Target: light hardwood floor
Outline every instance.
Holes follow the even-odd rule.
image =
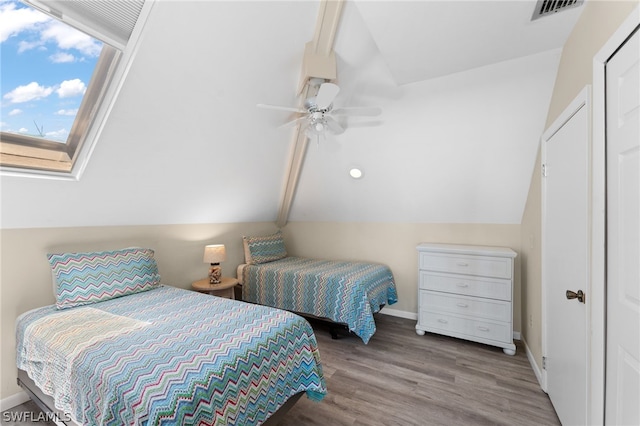
[[[340,339],[332,341],[325,325],[314,323],[329,394],[319,404],[303,397],[279,424],[283,426],[308,425],[512,425],[560,425],[559,421],[547,395],[542,391],[532,370],[522,345],[518,341],[516,356],[507,356],[498,348],[427,333],[424,337],[415,334],[415,321],[383,315],[376,315],[377,332],[366,346],[354,335],[340,334]]]
[[[377,332],[366,346],[355,336],[342,331],[338,340],[332,340],[325,324],[313,321],[328,389],[328,394],[322,402],[314,402],[303,396],[278,425],[283,426],[319,425],[326,426],[355,425],[448,425],[556,425],[560,424],[547,396],[540,388],[521,344],[517,344],[517,355],[507,356],[498,348],[432,334],[418,336],[415,332],[415,321],[383,315],[376,315]],[[11,410],[37,410],[31,402]],[[6,425],[20,424],[2,421]]]

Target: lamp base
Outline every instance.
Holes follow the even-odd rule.
[[[209,278],[209,282],[212,284],[219,284],[221,281],[221,267],[217,264],[212,264],[209,270],[208,276]]]

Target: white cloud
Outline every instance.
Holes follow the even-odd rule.
[[[69,53],[63,52],[57,52],[49,57],[53,63],[66,63],[75,62],[76,60],[75,56]]]
[[[63,109],[59,110],[54,114],[58,115],[69,116],[73,116],[77,115],[78,111],[78,109],[68,110]]]
[[[30,131],[26,128],[23,127],[19,129],[18,132],[19,133],[27,133]]]
[[[13,116],[21,114],[23,111],[20,109],[12,109],[8,114],[9,116]]]
[[[59,49],[67,50],[75,49],[85,55],[95,57],[99,56],[102,48],[102,43],[66,24],[51,18],[43,13],[29,7],[16,8],[16,2],[7,2],[0,0],[0,42],[4,42],[9,38],[24,32],[33,32],[35,37],[25,40],[21,40],[18,45],[18,52],[21,53],[35,48],[42,47],[47,43],[55,43]]]
[[[68,131],[65,129],[61,129],[56,131],[45,132],[45,137],[48,139],[63,141],[65,141],[68,137]]]
[[[52,41],[56,43],[60,49],[68,50],[69,49],[75,49],[88,56],[97,56],[101,53],[102,46],[99,42],[87,35],[65,24],[58,21],[53,21],[41,32],[41,39],[44,41]]]
[[[20,103],[27,102],[44,98],[50,95],[53,91],[53,87],[47,87],[41,86],[36,82],[32,82],[24,86],[19,86],[10,92],[9,92],[2,97],[13,103]]]
[[[51,21],[51,18],[33,9],[25,8],[16,9],[16,3],[0,3],[0,42],[6,41],[9,37],[14,36],[24,31],[31,31],[36,30],[39,25]]]
[[[29,50],[36,48],[43,48],[42,43],[42,42],[38,40],[34,41],[21,40],[18,44],[18,53],[22,53]]]
[[[59,88],[56,91],[60,98],[65,98],[83,95],[86,91],[86,87],[84,83],[79,79],[75,79],[71,80],[66,80],[61,83]]]

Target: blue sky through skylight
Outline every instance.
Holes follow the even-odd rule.
[[[12,133],[44,137],[51,140],[66,142],[68,136],[102,49],[102,43],[71,27],[17,1],[11,0],[0,0],[0,130]]]

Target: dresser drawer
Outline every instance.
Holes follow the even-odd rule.
[[[419,259],[419,266],[421,270],[424,270],[490,277],[494,277],[508,279],[512,278],[512,258],[480,256],[473,256],[458,254],[449,254],[429,253],[421,252]]]
[[[477,338],[481,340],[485,339],[500,342],[512,342],[511,329],[510,324],[497,322],[485,321],[426,311],[420,311],[419,316],[420,325],[431,331],[456,337],[462,337],[461,335]]]
[[[506,301],[486,299],[448,294],[448,293],[435,292],[424,290],[420,290],[420,308],[429,311],[477,317],[480,319],[487,319],[507,322],[511,321],[512,315],[510,302]]]
[[[512,295],[512,287],[511,280],[495,279],[448,274],[442,274],[420,271],[419,278],[419,285],[421,290],[430,290],[470,296],[475,296],[492,299],[497,299],[507,301],[511,301]]]

